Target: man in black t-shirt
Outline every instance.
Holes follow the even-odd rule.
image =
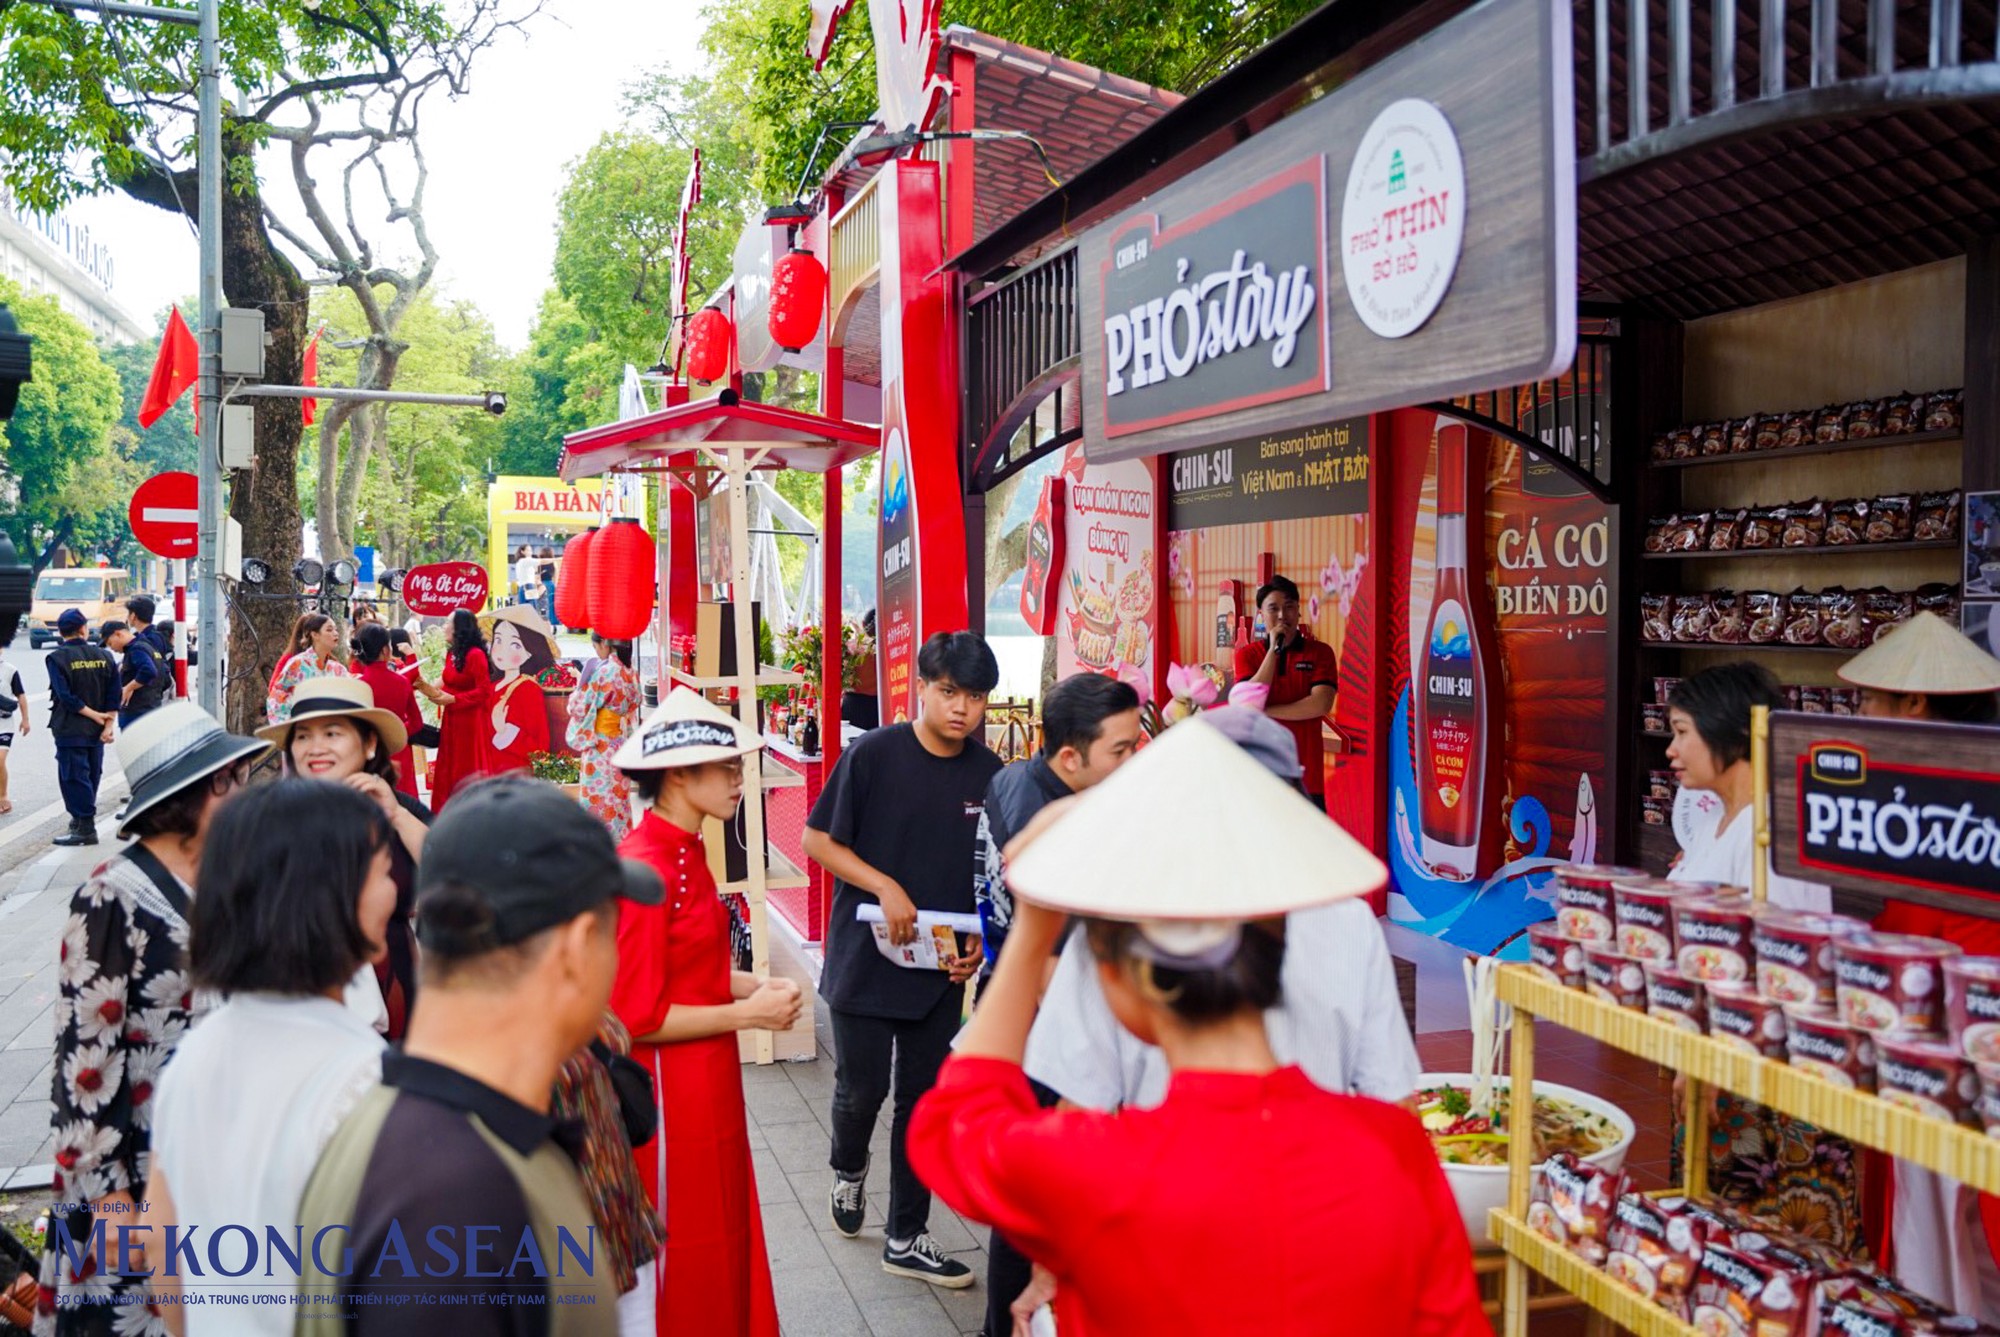
[[[910,1110],[932,1086],[962,1019],[965,981],[983,956],[976,942],[961,947],[948,972],[903,968],[880,954],[870,925],[856,920],[859,907],[878,903],[893,944],[914,939],[918,911],[974,912],[974,850],[988,784],[1002,764],[980,739],[987,697],[998,681],[998,664],[984,640],[969,631],[936,634],[921,646],[917,665],[922,704],[916,721],[869,732],[844,753],[808,818],[804,851],[836,878],[820,992],[829,1005],[837,1062],[832,1124],[830,1213],[836,1230],[851,1238],[861,1231],[870,1136],[893,1081],[895,1100],[890,1149],[891,1189],[883,1269],[957,1290],[974,1284],[969,1266],[945,1255],[927,1233],[930,1195],[906,1163],[905,1140]]]

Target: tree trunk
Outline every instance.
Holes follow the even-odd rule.
[[[348,452],[342,463],[338,497],[342,544],[336,555],[352,555],[357,538],[359,497],[371,456],[387,440],[387,404],[366,404],[352,418]]]
[[[316,496],[316,532],[321,555],[337,555],[340,551],[340,517],[338,509],[339,447],[340,435],[359,406],[351,401],[324,401],[328,408],[320,419],[317,469],[318,485]]]
[[[223,193],[222,256],[225,293],[231,306],[262,309],[267,333],[266,376],[272,384],[299,384],[308,323],[308,285],[275,245],[265,226],[258,187],[233,182]],[[242,553],[264,559],[283,581],[302,553],[302,522],[297,483],[298,454],[304,430],[299,401],[261,398],[254,400],[256,453],[253,468],[233,473],[229,513],[242,527]],[[229,650],[224,723],[234,732],[245,733],[263,724],[266,688],[299,607],[287,600],[243,598],[240,589],[229,624]],[[240,128],[225,128],[225,152],[230,159],[251,156],[256,145]],[[205,597],[220,597],[220,590],[206,590]]]

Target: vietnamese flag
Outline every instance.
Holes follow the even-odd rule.
[[[176,307],[170,314],[153,370],[141,403],[137,419],[141,428],[149,428],[176,403],[189,386],[194,385],[198,378],[199,348],[196,340]]]
[[[303,358],[301,384],[307,387],[317,387],[318,347],[323,328],[316,330],[305,351]],[[316,398],[307,398],[302,401],[303,425],[312,426],[316,419]]]

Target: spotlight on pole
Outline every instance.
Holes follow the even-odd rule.
[[[318,560],[311,558],[302,558],[297,561],[292,569],[292,574],[295,581],[301,588],[319,585],[324,578],[325,568]]]
[[[267,583],[272,573],[270,565],[260,558],[250,557],[243,560],[241,570],[241,578],[246,585],[261,586]]]

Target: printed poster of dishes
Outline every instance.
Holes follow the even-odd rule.
[[[1151,697],[1155,632],[1159,618],[1155,571],[1156,500],[1153,463],[1145,460],[1086,465],[1080,444],[1069,446],[1060,472],[1067,481],[1065,513],[1065,568],[1060,585],[1060,613],[1056,630],[1059,678],[1081,671],[1109,673],[1133,684],[1146,699]]]

